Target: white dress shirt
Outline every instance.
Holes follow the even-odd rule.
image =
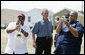
[[[25,37],[22,32],[21,35],[22,38],[18,37],[17,36],[18,31],[16,29],[14,32],[10,33],[5,32],[9,35],[8,37],[8,40],[7,45],[5,51],[5,53],[13,54],[13,52],[16,54],[23,54],[28,52],[27,49],[26,42],[27,44],[27,39],[30,37],[31,33],[30,28],[28,26],[24,25],[20,27],[29,34],[27,35],[29,36]],[[10,29],[14,29],[16,26],[16,22],[11,22],[8,26],[5,31],[9,30]]]

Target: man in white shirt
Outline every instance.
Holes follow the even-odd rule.
[[[8,37],[8,41],[5,51],[5,53],[10,54],[24,54],[28,53],[26,45],[27,41],[27,40],[30,36],[31,32],[29,27],[27,27],[24,23],[25,19],[25,15],[23,14],[19,14],[18,17],[18,21],[16,22],[11,22],[8,26],[5,31],[6,31],[6,32],[9,36]]]

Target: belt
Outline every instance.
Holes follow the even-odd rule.
[[[38,37],[36,38],[48,39],[52,37],[49,36],[46,36],[42,37]]]

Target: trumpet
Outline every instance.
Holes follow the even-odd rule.
[[[55,16],[55,21],[56,23],[61,22],[62,19],[65,18],[64,16],[60,17],[59,16]]]
[[[20,25],[20,29],[19,27],[17,34],[18,35],[16,36],[21,38],[21,32],[20,34],[21,30],[21,22],[17,23]]]
[[[63,18],[66,18],[69,23],[69,14],[65,14],[67,15],[61,17],[57,16],[55,16],[55,21],[56,23],[61,22]]]
[[[22,31],[21,30],[21,22],[19,22],[20,28],[19,27],[18,32]]]

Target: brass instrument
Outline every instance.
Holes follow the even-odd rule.
[[[56,23],[57,22],[61,22],[62,19],[65,18],[68,20],[69,23],[69,13],[68,13],[66,14],[64,15],[66,16],[58,17],[60,16],[55,16]]]
[[[20,39],[22,38],[21,34],[21,22],[17,23],[20,25],[20,29],[19,27],[17,34],[17,38],[21,38]]]
[[[57,22],[61,22],[62,19],[65,18],[64,16],[60,17],[59,16],[55,16],[55,21]]]

